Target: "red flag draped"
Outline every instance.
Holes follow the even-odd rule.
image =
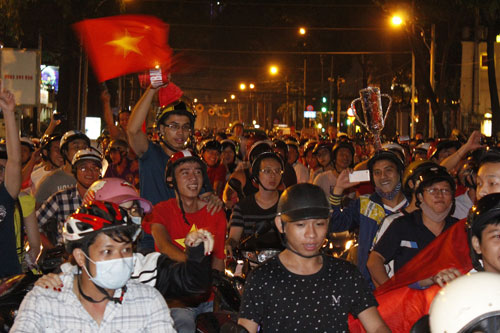
[[[464,219],[456,223],[439,236],[399,270],[391,279],[377,289],[374,294],[379,304],[378,310],[384,320],[393,332],[408,332],[418,319],[428,313],[430,305],[436,293],[441,289],[436,285],[424,290],[409,289],[408,285],[433,276],[440,271],[447,268],[457,268],[463,275],[472,269],[472,265],[470,257]],[[364,332],[360,322],[350,317],[349,326],[351,332]]]
[[[80,38],[97,77],[100,82],[129,73],[133,73],[160,66],[167,69],[170,65],[172,51],[168,44],[168,36],[169,26],[156,17],[141,15],[124,15],[79,21],[73,27]]]

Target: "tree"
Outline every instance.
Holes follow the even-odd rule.
[[[479,2],[481,15],[488,30],[486,42],[487,44],[487,65],[490,99],[492,118],[492,133],[497,134],[500,130],[500,107],[495,69],[495,50],[496,37],[500,32],[500,1],[496,0],[492,1]]]

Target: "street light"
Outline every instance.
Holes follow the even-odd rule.
[[[396,27],[400,26],[403,22],[403,20],[401,16],[397,14],[393,16],[392,16],[391,20],[391,24]]]
[[[255,87],[256,86],[252,83],[250,83],[249,86],[250,89],[254,89]]]
[[[277,66],[271,65],[269,68],[269,73],[272,75],[277,75],[279,71],[279,68]]]
[[[423,28],[417,25],[413,22],[411,22],[412,30],[413,31],[414,27],[420,28],[422,37],[424,38],[424,42],[428,49],[430,54],[430,85],[433,90],[435,85],[434,78],[435,54],[435,24],[431,24],[431,42],[430,47],[425,40]],[[411,137],[414,137],[415,133],[415,65],[415,53],[412,46],[412,69],[411,98]],[[429,101],[429,137],[434,137],[433,118],[431,103]],[[397,27],[407,22],[399,15],[394,15],[391,19],[391,24],[396,27]]]
[[[231,94],[230,98],[233,100],[237,97],[233,94]]]
[[[239,88],[240,90],[244,91],[246,88],[246,84],[244,83],[240,83]]]
[[[415,54],[412,48],[412,60],[411,89],[411,120],[410,137],[414,139],[416,131],[415,126],[416,126],[415,119]],[[397,14],[391,18],[391,25],[398,28],[404,23],[402,17]]]
[[[300,27],[299,30],[299,34],[301,35],[305,35],[306,33],[306,29],[304,27]]]

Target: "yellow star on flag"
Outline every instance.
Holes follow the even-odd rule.
[[[143,39],[143,36],[141,36],[133,37],[129,34],[127,29],[125,29],[125,34],[120,37],[110,41],[105,44],[110,45],[117,47],[118,51],[120,47],[123,51],[123,57],[125,58],[130,52],[134,52],[138,54],[143,55],[142,54],[140,50],[137,46],[139,42]]]
[[[185,242],[185,238],[180,238],[182,239],[176,239],[175,242],[177,242],[179,244],[184,248],[186,248]],[[195,224],[193,224],[189,232],[197,231],[197,228]]]

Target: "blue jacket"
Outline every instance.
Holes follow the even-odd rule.
[[[378,229],[385,217],[396,212],[385,209],[381,197],[376,193],[364,195],[353,201],[346,207],[339,205],[332,205],[333,213],[330,219],[329,232],[339,232],[347,230],[359,229],[357,263],[358,268],[363,276],[369,283],[374,288],[370,274],[366,265],[370,251]],[[407,206],[406,203],[401,209]]]

